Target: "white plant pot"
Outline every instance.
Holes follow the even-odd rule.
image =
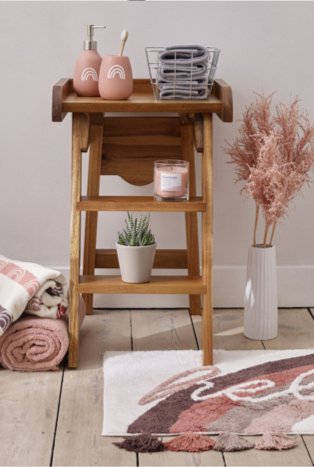
[[[251,246],[248,252],[247,275],[244,302],[244,335],[249,338],[259,340],[266,340],[275,338],[278,333],[278,309],[277,286],[276,255],[276,251],[274,246],[270,247]]]
[[[152,245],[144,246],[127,246],[116,243],[116,246],[122,281],[130,283],[142,283],[149,282],[153,265],[156,247],[156,243]]]

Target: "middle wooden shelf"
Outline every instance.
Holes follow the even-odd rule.
[[[206,203],[204,202],[202,197],[192,197],[187,201],[159,201],[150,196],[82,196],[77,203],[77,209],[80,211],[132,211],[163,212],[206,212]]]

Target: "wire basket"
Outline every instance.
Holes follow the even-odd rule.
[[[157,100],[169,100],[173,99],[190,100],[198,100],[207,99],[211,91],[220,53],[220,50],[214,47],[186,46],[180,46],[176,47],[146,47],[145,50],[150,77],[154,95]]]

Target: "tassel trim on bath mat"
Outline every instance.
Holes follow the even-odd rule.
[[[128,451],[141,453],[148,452],[158,452],[164,450],[164,446],[162,442],[155,436],[153,436],[149,433],[144,433],[142,434],[133,436],[125,438],[122,442],[114,442],[113,444],[120,448]]]
[[[174,451],[197,452],[212,450],[215,444],[215,440],[207,436],[198,434],[191,432],[187,432],[169,441],[163,442],[164,447],[168,450]]]
[[[222,432],[218,437],[215,444],[214,449],[216,451],[230,452],[237,451],[241,451],[250,449],[254,448],[254,444],[242,437],[234,433],[226,432]]]
[[[186,432],[168,441],[163,442],[157,437],[149,433],[145,433],[124,438],[123,442],[114,442],[113,444],[122,449],[129,451],[141,453],[150,452],[158,452],[166,449],[171,451],[198,452],[212,450],[224,452],[228,452],[248,450],[254,448],[258,450],[288,450],[298,445],[297,438],[280,433],[273,433],[269,432],[265,433],[258,440],[255,445],[245,438],[234,433],[227,432],[223,432],[215,439],[208,436],[191,432]]]
[[[269,433],[264,433],[262,437],[257,441],[255,445],[255,449],[260,450],[280,450],[278,451],[290,449],[297,446],[298,442],[296,437],[292,437],[281,433],[275,433],[267,432]]]

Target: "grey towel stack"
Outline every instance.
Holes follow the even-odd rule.
[[[201,46],[193,45],[188,46],[177,46],[169,47],[160,53],[159,58],[159,65],[157,79],[158,90],[160,99],[206,99],[208,94],[209,66],[210,58],[210,53],[209,49]]]

